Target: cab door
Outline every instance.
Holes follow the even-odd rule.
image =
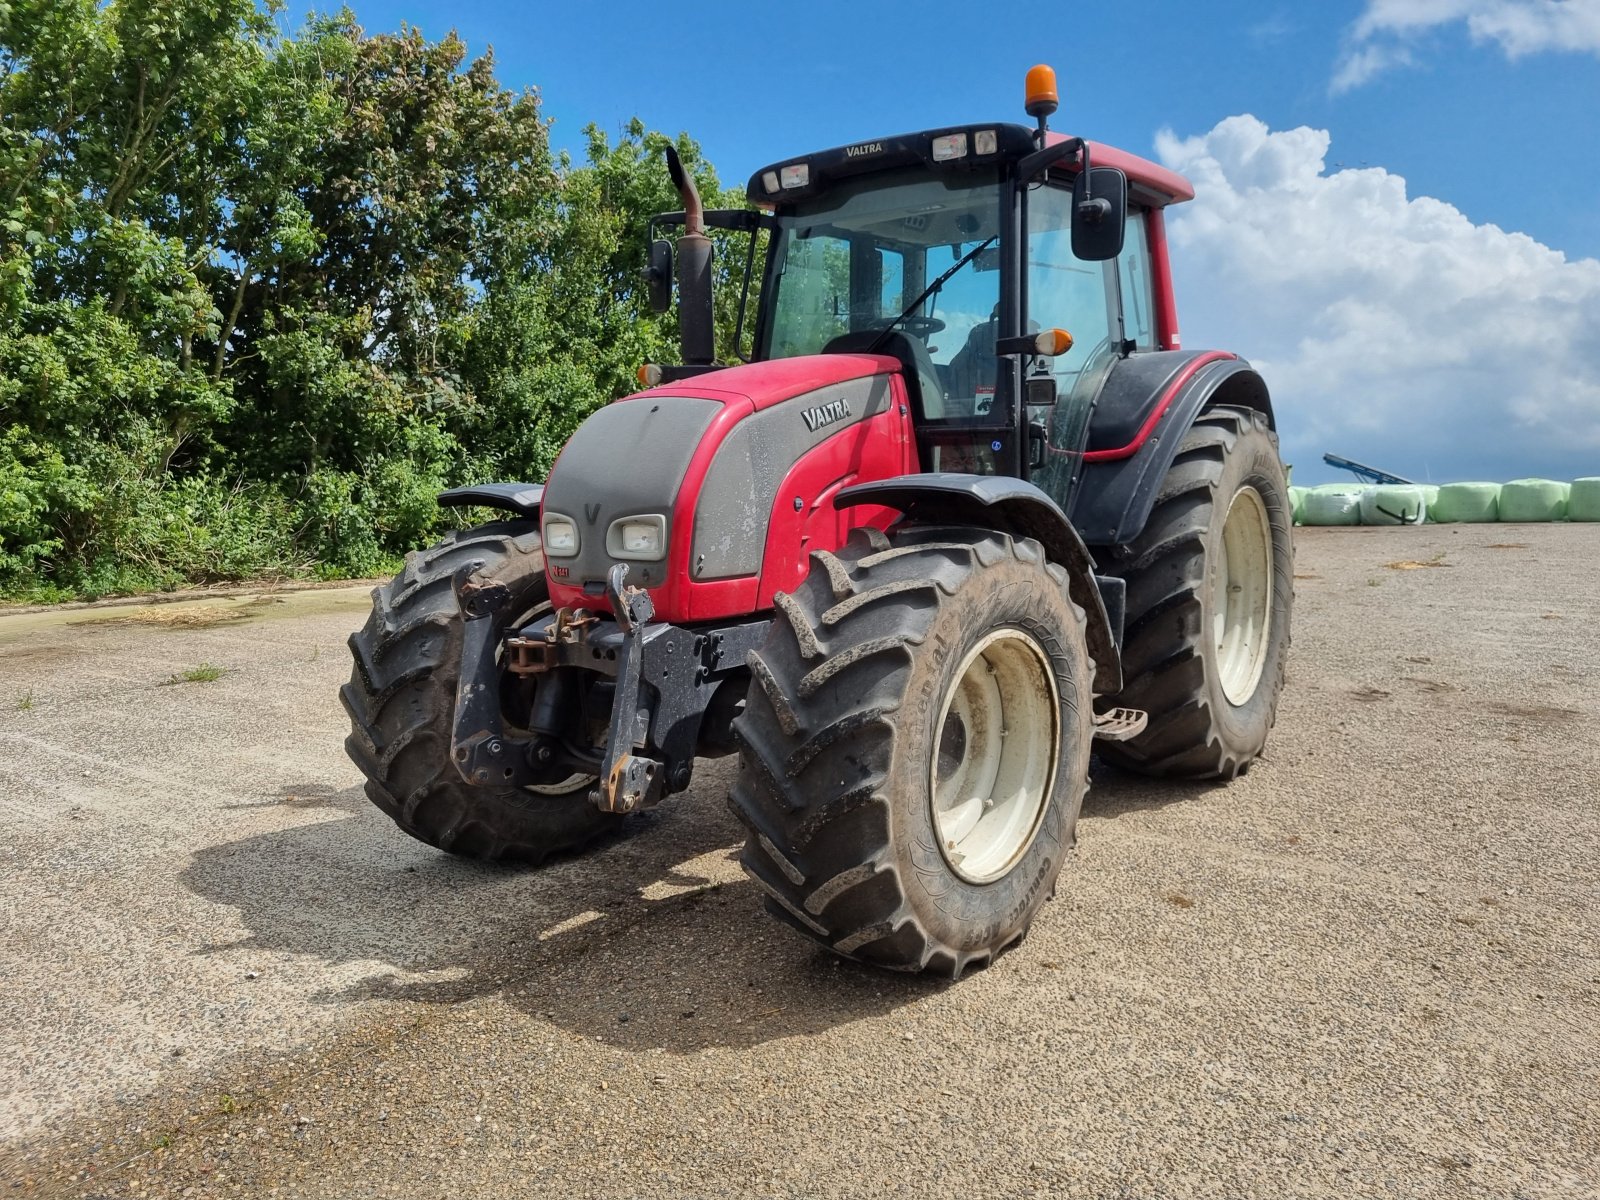
[[[1030,404],[1029,419],[1043,430],[1042,464],[1036,446],[1030,478],[1067,511],[1079,477],[1091,412],[1110,372],[1127,353],[1139,348],[1154,348],[1144,211],[1130,206],[1123,255],[1104,262],[1082,262],[1071,253],[1072,192],[1069,184],[1051,181],[1029,190],[1026,203],[1026,330],[1061,328],[1070,332],[1074,344],[1065,355],[1029,360],[1026,394],[1032,401],[1043,397],[1048,403]]]

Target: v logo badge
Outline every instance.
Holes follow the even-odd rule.
[[[594,525],[600,513],[601,505],[598,503],[584,505],[584,510],[586,518],[589,524]]]

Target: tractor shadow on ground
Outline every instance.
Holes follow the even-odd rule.
[[[835,958],[766,915],[760,893],[736,867],[742,832],[723,804],[732,763],[703,764],[695,789],[629,821],[618,834],[583,853],[534,868],[481,864],[450,857],[403,835],[359,791],[303,782],[235,808],[302,810],[292,826],[199,851],[181,876],[185,887],[214,903],[235,908],[248,936],[200,953],[301,955],[328,965],[313,971],[307,1002],[344,1007],[371,1000],[451,1004],[494,993],[532,1016],[620,1047],[688,1053],[715,1046],[745,1047],[784,1037],[811,1034],[919,1002],[950,986],[948,980],[894,975]],[[1217,784],[1182,784],[1132,776],[1096,762],[1083,816],[1101,820],[1179,802],[1196,802]],[[1007,971],[1009,954],[989,969]]]
[[[1090,786],[1081,811],[1082,818],[1107,819],[1160,809],[1173,804],[1203,804],[1207,795],[1227,788],[1226,782],[1217,780],[1197,781],[1162,779],[1139,775],[1111,765],[1096,756],[1091,763]]]
[[[892,975],[836,959],[767,916],[759,892],[735,865],[742,833],[723,803],[729,769],[712,762],[690,792],[625,823],[621,832],[582,854],[532,868],[479,864],[450,857],[403,835],[354,788],[339,791],[309,782],[239,807],[300,809],[300,824],[198,851],[180,878],[195,895],[236,910],[247,936],[198,951],[257,961],[268,955],[302,956],[326,965],[307,968],[309,1003],[349,1007],[370,999],[451,1004],[494,993],[530,1015],[615,1046],[688,1053],[715,1046],[745,1047],[784,1037],[816,1033],[917,1002],[949,986],[948,981]]]

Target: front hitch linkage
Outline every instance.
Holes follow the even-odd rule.
[[[497,616],[513,602],[510,590],[504,583],[474,579],[484,563],[476,561],[461,566],[450,580],[463,618],[463,639],[451,752],[452,759],[466,783],[482,786],[518,787],[537,780],[523,752],[525,745],[507,739],[501,716],[495,645]]]
[[[660,798],[665,782],[662,762],[633,754],[635,749],[647,743],[650,715],[648,709],[640,707],[641,693],[642,636],[645,625],[654,617],[653,604],[647,590],[626,585],[628,564],[616,563],[607,574],[606,597],[624,638],[618,652],[615,695],[601,774],[589,798],[602,811],[624,813],[635,811]]]

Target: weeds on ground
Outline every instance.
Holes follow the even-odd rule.
[[[1430,558],[1422,561],[1414,560],[1401,560],[1384,564],[1390,570],[1411,570],[1427,568],[1447,568],[1453,565],[1443,561],[1446,555],[1446,551],[1441,550]]]
[[[26,711],[31,710],[34,706],[34,698],[32,690],[30,689],[16,696],[15,708],[19,711]]]
[[[206,683],[215,681],[226,673],[225,669],[207,663],[203,663],[197,666],[172,675],[160,686],[170,686],[187,682],[192,683]]]

